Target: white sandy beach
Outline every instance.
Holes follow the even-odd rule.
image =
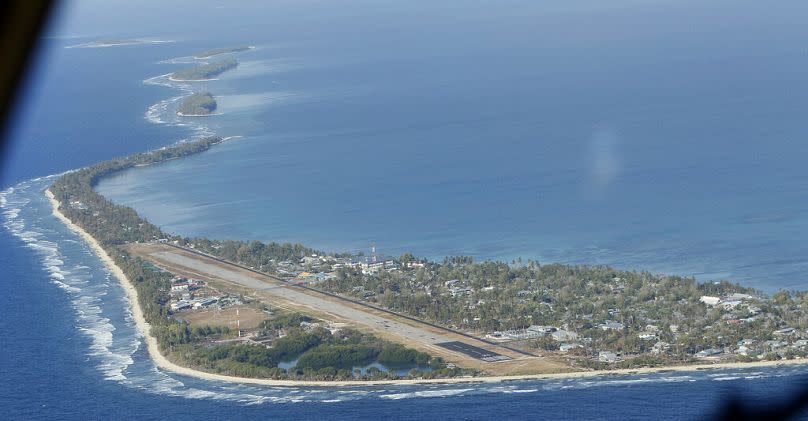
[[[210,113],[206,114],[186,114],[178,111],[176,114],[179,116],[184,117],[207,117],[212,116],[223,115],[223,113],[219,112]]]
[[[213,57],[225,54],[235,54],[245,51],[243,50],[239,51],[226,51],[212,54],[204,56],[191,56],[193,59],[198,60],[204,60],[209,59]],[[247,50],[252,50],[256,48],[255,46],[249,46],[248,45]]]
[[[138,331],[143,335],[150,356],[158,367],[177,374],[207,380],[274,386],[301,386],[334,387],[380,385],[400,384],[405,385],[426,384],[473,383],[495,383],[508,381],[529,380],[586,378],[611,375],[634,375],[664,372],[683,372],[703,370],[730,369],[804,364],[808,364],[808,359],[802,359],[775,361],[764,361],[748,363],[723,363],[629,369],[556,373],[528,375],[469,377],[441,379],[388,380],[370,381],[305,381],[246,378],[209,373],[180,366],[170,361],[160,353],[156,338],[150,334],[150,326],[146,321],[138,303],[137,291],[122,271],[94,238],[88,233],[73,223],[58,210],[60,204],[48,189],[45,193],[51,203],[54,215],[68,227],[82,237],[119,281],[126,293]]]
[[[179,79],[172,77],[174,76],[169,76],[168,79],[169,81],[178,82],[197,82],[214,81],[219,80],[218,78],[198,79]]]

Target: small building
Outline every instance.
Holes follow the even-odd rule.
[[[657,340],[657,334],[653,332],[642,332],[638,335],[640,339],[645,340]]]
[[[315,255],[311,255],[313,256],[305,256],[298,261],[302,264],[307,265],[319,264],[318,263],[320,262],[320,258]]]
[[[179,300],[181,301],[174,302],[170,304],[170,307],[172,311],[178,311],[190,309],[193,305],[189,302],[184,300]]]
[[[721,354],[722,352],[721,350],[713,348],[709,348],[698,352],[694,355],[698,358],[704,358],[713,357]]]
[[[544,335],[540,332],[523,329],[518,330],[510,330],[502,332],[501,331],[501,335],[509,339],[518,340],[534,339]]]
[[[625,328],[624,324],[619,322],[610,321],[600,325],[600,328],[605,331],[612,330],[621,330]]]
[[[577,333],[564,330],[556,330],[550,334],[552,338],[556,341],[560,342],[564,342],[575,341],[578,337]]]
[[[359,265],[363,274],[375,274],[382,270],[386,269],[390,269],[396,267],[395,261],[391,259],[385,259],[387,260],[382,260],[367,262],[360,262]]]
[[[721,301],[722,300],[718,297],[712,296],[701,296],[699,300],[701,302],[709,306],[713,306],[718,305]]]
[[[617,354],[611,351],[600,351],[598,357],[598,361],[601,362],[608,363],[612,363],[617,362],[619,358]]]
[[[773,334],[775,335],[782,336],[786,336],[794,334],[797,331],[793,328],[791,327],[787,327],[774,331]]]
[[[582,347],[582,345],[578,343],[564,343],[559,346],[560,351],[565,353],[573,349]]]
[[[752,295],[740,293],[731,293],[733,294],[729,294],[724,298],[729,301],[733,301],[737,300],[738,301],[749,300],[754,298]]]
[[[473,293],[473,289],[469,287],[453,287],[449,289],[452,296],[453,297],[463,296],[464,295]]]
[[[193,304],[193,308],[195,309],[206,308],[218,302],[218,298],[216,297],[209,297],[197,301]]]
[[[556,327],[548,326],[534,325],[530,325],[527,329],[528,331],[532,331],[540,333],[543,335],[549,334],[558,330]]]
[[[451,288],[455,287],[460,284],[460,280],[456,279],[451,279],[453,280],[446,281],[444,284],[446,288]]]
[[[180,283],[175,283],[171,285],[171,291],[174,292],[187,292],[191,289],[192,285],[190,282],[178,282]]]

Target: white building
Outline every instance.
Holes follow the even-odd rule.
[[[531,331],[538,332],[544,335],[554,332],[558,330],[557,328],[550,326],[532,325],[527,328],[527,330]]]
[[[657,336],[656,333],[652,332],[642,332],[638,335],[640,339],[645,340],[657,340]]]
[[[600,325],[600,328],[605,331],[610,330],[620,330],[624,329],[624,325],[622,323],[610,321]]]
[[[712,306],[718,305],[721,301],[722,300],[718,297],[712,296],[700,296],[702,297],[698,300],[701,302],[707,305]]]
[[[611,351],[599,351],[598,361],[608,363],[613,363],[618,361],[618,355],[615,353]]]
[[[578,337],[577,333],[564,330],[557,330],[549,335],[556,341],[562,342],[575,341]]]
[[[181,301],[174,302],[170,304],[170,307],[172,311],[178,311],[183,310],[190,309],[192,305],[190,302],[183,300],[179,300]]]
[[[582,347],[582,345],[578,343],[564,343],[559,346],[559,350],[566,353],[567,352],[573,349]]]
[[[754,297],[748,294],[738,293],[733,293],[726,296],[726,300],[732,301],[733,300],[741,301],[744,300],[749,300],[754,298]]]
[[[696,353],[695,356],[698,358],[702,358],[713,357],[718,355],[722,353],[722,351],[714,348],[710,348]]]

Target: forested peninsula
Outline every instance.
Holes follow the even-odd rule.
[[[190,68],[179,70],[171,75],[171,80],[182,81],[202,81],[212,79],[228,70],[232,69],[238,66],[238,62],[232,58],[228,58],[221,60]]]
[[[207,50],[194,55],[193,57],[199,59],[204,59],[223,54],[233,53],[245,51],[253,48],[249,46],[236,46],[238,47],[219,48]]]

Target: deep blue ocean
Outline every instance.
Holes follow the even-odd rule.
[[[299,242],[328,251],[363,251],[373,243],[387,255],[407,251],[433,258],[466,253],[480,259],[532,258],[545,262],[589,263],[737,281],[768,291],[808,288],[808,217],[806,143],[808,4],[789,0],[776,9],[752,1],[677,1],[471,2],[289,2],[205,2],[149,6],[88,1],[63,7],[43,45],[16,115],[0,177],[0,210],[5,229],[0,230],[0,327],[5,332],[0,360],[0,405],[13,419],[210,418],[260,417],[283,419],[329,418],[462,419],[519,418],[577,419],[700,418],[715,412],[723,398],[738,393],[753,401],[777,400],[806,379],[808,368],[749,369],[499,384],[332,388],[272,388],[202,381],[164,373],[152,365],[131,322],[125,294],[80,239],[54,219],[42,193],[56,174],[102,160],[205,135],[240,136],[203,154],[123,173],[99,184],[100,192],[131,207],[167,230],[183,235]],[[191,54],[209,48],[244,44],[256,47],[238,55],[240,66],[212,82],[170,83],[164,75],[195,62]],[[206,89],[215,94],[221,115],[182,119],[174,114],[183,94]],[[72,48],[95,39],[131,37],[172,42],[102,48]]]

